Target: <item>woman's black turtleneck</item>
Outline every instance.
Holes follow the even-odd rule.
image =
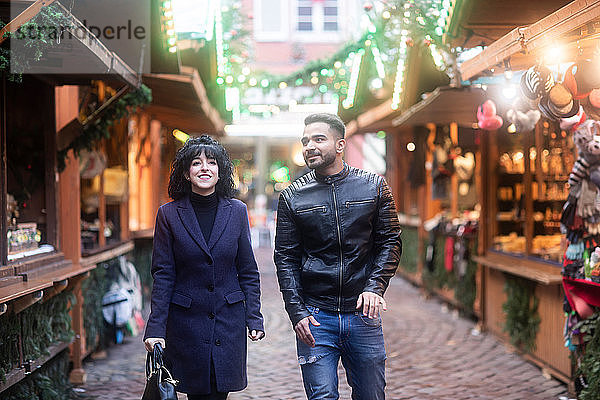
[[[191,191],[190,200],[196,216],[206,242],[208,243],[213,227],[217,209],[218,199],[216,192],[214,192],[207,196],[200,195]]]

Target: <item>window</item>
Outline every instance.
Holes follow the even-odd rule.
[[[324,2],[323,13],[323,31],[338,31],[338,13],[337,0],[330,0]]]
[[[256,41],[285,41],[288,39],[289,27],[289,14],[288,3],[277,0],[254,0],[254,32]],[[308,13],[312,10],[308,7]],[[308,19],[310,22],[310,15]],[[305,9],[303,12],[307,12]]]
[[[313,31],[313,25],[312,21],[313,17],[313,10],[312,1],[308,0],[300,0],[298,3],[297,13],[298,11],[298,20],[297,31]]]
[[[297,31],[302,32],[320,32],[324,31],[331,32],[337,32],[339,28],[338,23],[338,9],[337,0],[325,0],[318,2],[311,0],[297,0]]]

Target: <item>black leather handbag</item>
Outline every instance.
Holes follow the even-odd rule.
[[[154,345],[152,353],[148,352],[146,360],[146,386],[141,400],[177,400],[177,396],[175,387],[178,383],[164,365],[163,360],[163,350],[161,345],[157,343]]]

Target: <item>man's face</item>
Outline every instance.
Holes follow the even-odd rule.
[[[312,169],[322,170],[333,164],[337,158],[336,145],[339,140],[329,125],[323,122],[315,122],[306,126],[301,140],[302,146],[302,152],[307,166]]]

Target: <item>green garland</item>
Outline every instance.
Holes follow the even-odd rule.
[[[1,393],[3,400],[61,400],[70,399],[72,394],[71,385],[68,380],[69,366],[69,354],[68,350],[64,350],[46,363],[39,369],[33,372],[30,376],[7,389],[7,390]]]
[[[123,118],[134,112],[139,108],[149,104],[152,100],[152,96],[151,89],[144,85],[138,89],[128,93],[104,110],[99,118],[85,126],[82,134],[73,140],[65,149],[58,151],[58,165],[59,171],[64,170],[68,151],[72,149],[77,154],[83,149],[90,150],[103,138],[110,139],[110,127]]]
[[[445,268],[445,251],[446,235],[436,234],[435,240],[434,265],[433,271],[429,271],[427,267],[424,268],[423,275],[423,283],[426,288],[431,291],[435,289],[447,288],[452,289],[456,286],[457,278],[455,272],[449,273]]]
[[[59,342],[69,342],[74,338],[74,333],[71,329],[71,318],[69,314],[71,308],[75,301],[75,297],[71,291],[67,291],[59,294],[46,302],[36,304],[28,308],[22,312],[22,332],[23,352],[25,359],[35,359],[43,355],[49,354],[47,348],[54,343]]]
[[[107,273],[105,268],[100,264],[90,272],[90,276],[82,282],[82,293],[84,300],[83,308],[84,324],[84,328],[86,335],[86,348],[91,349],[96,348],[98,338],[102,344],[107,334],[104,328],[104,319],[102,313],[102,298],[108,289],[109,283],[106,278]]]
[[[447,271],[445,267],[445,248],[447,235],[437,234],[435,239],[434,266],[433,272],[425,267],[423,273],[423,286],[430,291],[437,289],[447,288],[454,292],[454,298],[460,307],[460,311],[470,315],[473,315],[473,307],[476,295],[476,284],[475,279],[477,268],[477,264],[469,258],[464,276],[459,276],[456,270]],[[471,239],[464,239],[469,249],[469,254],[476,254],[477,244],[476,238]],[[422,261],[426,265],[425,260]]]
[[[69,291],[58,294],[45,302],[35,304],[18,314],[6,314],[0,317],[0,348],[2,356],[0,360],[0,381],[4,382],[6,373],[18,366],[20,349],[25,360],[32,360],[48,354],[48,348],[53,344],[60,342],[70,342],[74,334],[71,328],[71,319],[69,312],[75,301],[75,296]]]
[[[473,313],[473,308],[476,296],[476,280],[477,264],[469,257],[465,274],[464,276],[457,280],[454,290],[454,295],[457,302],[463,306],[464,310]],[[471,255],[476,254],[477,244],[479,242],[475,239],[468,242],[469,250]]]
[[[417,267],[418,237],[418,230],[416,227],[406,226],[401,226],[402,232],[401,236],[402,244],[402,255],[400,261],[400,267],[406,271],[410,273],[414,273],[417,271]]]
[[[504,274],[505,280],[504,291],[507,296],[507,301],[501,306],[506,316],[506,320],[504,326],[504,331],[508,333],[512,344],[517,347],[527,351],[531,351],[535,350],[535,342],[541,320],[538,311],[539,300],[535,296],[535,282],[508,274]]]
[[[143,301],[144,305],[149,304],[153,280],[151,273],[151,262],[152,258],[153,242],[151,238],[147,239],[136,239],[134,249],[131,256],[134,265],[138,273],[139,273],[142,286]]]
[[[23,41],[23,47],[19,46],[19,51],[12,51],[8,45],[9,40],[6,40],[0,49],[0,70],[4,71],[7,75],[9,80],[17,82],[21,82],[22,78],[21,74],[29,68],[32,62],[37,62],[43,57],[46,49],[57,47],[59,44],[55,35],[47,32],[48,27],[57,27],[57,34],[60,30],[60,27],[67,27],[72,25],[70,19],[64,15],[56,5],[51,5],[42,8],[36,16],[26,23],[15,33],[5,33],[4,37],[8,38],[15,37]],[[28,32],[25,39],[20,39],[21,32]],[[4,27],[7,23],[0,21],[0,28]],[[29,32],[36,32],[30,36]],[[11,69],[17,73],[10,73]]]
[[[575,375],[577,380],[581,378],[585,380],[587,387],[583,387],[579,394],[578,398],[582,400],[595,400],[600,398],[600,314],[596,313],[589,318],[584,320],[576,324],[573,330],[578,330],[582,335],[583,343],[574,354],[579,361],[579,365]]]
[[[18,366],[20,360],[19,356],[20,352],[19,345],[19,337],[21,333],[21,327],[20,318],[18,315],[10,314],[5,314],[0,317],[0,354],[3,354],[0,358],[0,382],[6,382],[5,374]]]

